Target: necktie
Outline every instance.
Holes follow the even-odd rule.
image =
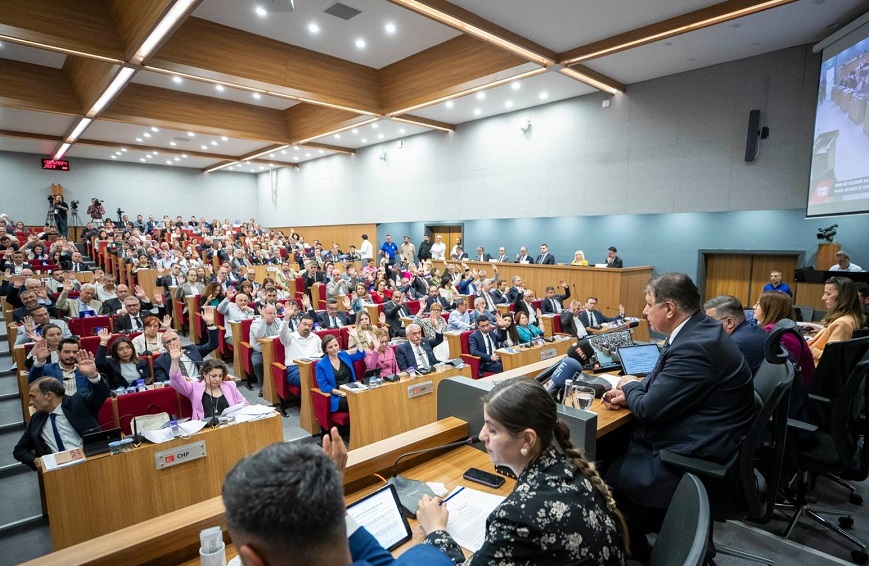
[[[589,313],[589,318],[590,326],[596,326],[596,319],[593,311]]]
[[[428,368],[428,362],[426,354],[422,350],[421,346],[416,346],[417,355],[421,370]]]
[[[562,311],[561,305],[557,301],[553,299],[551,302],[552,302],[553,309],[555,313],[561,313]]]
[[[337,328],[337,321],[335,316],[332,316],[331,319],[331,327],[333,328]]]
[[[487,301],[488,309],[489,310],[494,312],[495,308],[490,295],[488,294],[490,293],[485,293],[485,297]]]
[[[486,334],[483,334],[487,349],[487,354],[491,356],[492,352],[492,348],[490,339],[488,333],[484,333]]]
[[[54,436],[58,451],[64,451],[65,447],[63,443],[58,429],[56,423],[57,413],[50,413],[50,418]]]
[[[140,317],[134,317],[132,318],[133,326],[133,330],[137,330],[141,328],[142,324],[139,318]]]
[[[189,377],[189,373],[188,373],[186,365],[183,359],[182,358],[179,362],[180,369],[182,376],[187,377]]]

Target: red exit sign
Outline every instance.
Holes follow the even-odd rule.
[[[42,168],[48,170],[69,171],[69,161],[65,160],[46,159],[42,159]]]

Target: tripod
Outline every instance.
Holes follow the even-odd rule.
[[[45,222],[45,226],[56,226],[55,216],[54,211],[55,210],[54,205],[53,199],[49,200],[48,210],[46,216]]]
[[[70,221],[69,225],[73,230],[72,232],[74,241],[77,241],[81,235],[80,231],[82,226],[84,225],[79,215],[77,206],[72,206],[70,213]],[[80,229],[77,232],[76,228]]]

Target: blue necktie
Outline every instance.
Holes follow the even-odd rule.
[[[65,450],[65,447],[63,443],[58,429],[56,423],[57,413],[50,413],[50,418],[54,436],[57,446],[59,452]]]

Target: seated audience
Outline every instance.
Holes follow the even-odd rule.
[[[443,319],[441,305],[435,302],[427,315],[423,315],[421,310],[413,320],[413,322],[421,327],[426,338],[432,347],[438,346],[444,339],[443,332],[448,331],[448,323]]]
[[[74,318],[78,318],[87,313],[92,313],[95,315],[101,312],[102,307],[102,303],[95,298],[96,290],[95,286],[91,284],[86,284],[82,285],[78,299],[72,299],[68,298],[68,294],[72,289],[72,285],[69,281],[65,281],[63,290],[58,298],[56,308],[60,314]]]
[[[576,250],[574,257],[570,264],[572,266],[588,266],[588,262],[586,259],[582,250]]]
[[[356,316],[355,324],[349,327],[348,342],[348,350],[368,350],[372,348],[374,331],[376,330],[376,326],[372,325],[368,311],[361,311]]]
[[[50,318],[48,309],[44,305],[39,305],[30,311],[28,316],[23,319],[23,323],[17,329],[17,333],[15,345],[23,344],[32,340],[30,334],[35,333],[36,329],[48,324],[52,324],[58,326],[61,330],[64,338],[70,338],[73,336],[65,321],[58,319]]]
[[[61,383],[68,395],[72,395],[78,391],[88,391],[92,388],[88,374],[81,371],[78,365],[80,358],[79,353],[81,349],[78,338],[65,338],[59,343],[58,362],[49,364],[50,354],[46,341],[41,339],[35,343],[32,351],[35,361],[28,374],[28,383],[32,383],[44,376],[55,378]],[[88,360],[93,360],[93,355],[91,354]]]
[[[472,324],[470,314],[468,307],[467,300],[463,297],[458,297],[455,302],[456,308],[449,314],[448,325],[449,330],[461,332],[472,329],[474,325]]]
[[[389,329],[390,337],[405,337],[405,330],[402,323],[401,318],[410,318],[411,314],[406,304],[406,297],[401,291],[395,291],[390,301],[385,303],[383,309],[383,313],[385,317],[385,322]]]
[[[111,332],[104,328],[99,333],[100,342],[95,359],[97,366],[106,377],[111,388],[127,387],[134,384],[138,380],[142,379],[147,384],[153,381],[150,372],[147,361],[139,358],[130,339],[126,337],[120,337],[114,340],[110,350],[110,357],[106,356],[107,346],[111,336]]]
[[[759,327],[769,334],[772,330],[779,321],[786,319],[794,320],[793,302],[790,296],[780,292],[763,292],[754,307],[754,317]],[[811,391],[815,367],[811,350],[805,340],[797,337],[791,333],[782,334],[781,345],[787,349],[793,359],[800,366],[800,377],[805,391]]]
[[[860,272],[864,271],[861,267],[850,262],[850,255],[844,251],[838,251],[835,255],[837,263],[830,267],[828,271]]]
[[[59,360],[59,347],[63,337],[61,328],[56,325],[50,323],[38,328],[36,332],[28,335],[29,339],[35,343],[41,338],[45,340],[48,349],[50,353],[49,357],[46,359],[46,363],[57,363]],[[25,367],[28,371],[32,367],[36,360],[32,347],[25,359]]]
[[[556,294],[555,286],[546,286],[546,295],[541,301],[540,310],[542,314],[560,314],[564,309],[563,302],[572,295],[568,284],[564,281],[560,279],[559,283],[560,287],[564,290],[564,294]]]
[[[704,308],[707,315],[721,322],[725,330],[740,349],[753,374],[757,371],[764,359],[764,345],[768,334],[762,329],[748,322],[745,316],[742,304],[737,298],[730,295],[721,295],[711,299],[704,304]]]
[[[263,397],[264,365],[262,346],[259,339],[275,336],[279,334],[283,325],[282,321],[277,319],[277,311],[274,305],[266,304],[260,311],[260,316],[253,321],[250,327],[249,342],[251,345],[251,362],[254,372],[255,378],[259,386],[259,396]],[[246,385],[249,389],[253,389],[252,385],[248,379]]]
[[[782,282],[782,273],[778,270],[772,270],[770,273],[770,283],[766,284],[763,289],[764,292],[771,291],[776,291],[781,292],[793,297],[793,294],[788,284]]]
[[[503,371],[503,366],[500,360],[500,355],[496,352],[497,346],[497,338],[493,330],[491,320],[486,316],[480,316],[477,320],[477,330],[469,336],[468,341],[470,354],[480,358],[480,371],[490,373],[499,373]]]
[[[202,320],[207,325],[208,333],[208,343],[201,345],[190,344],[183,347],[180,362],[180,370],[185,377],[193,377],[200,374],[197,365],[201,365],[205,356],[218,347],[218,333],[217,328],[214,324],[214,314],[212,309],[207,308],[202,311]],[[169,356],[161,355],[154,360],[153,368],[156,381],[169,381],[170,361]],[[170,329],[162,334],[161,339],[164,349],[169,350],[176,342],[180,344],[180,338],[176,332]]]
[[[859,302],[855,283],[849,279],[842,277],[831,277],[825,282],[824,291],[822,298],[828,310],[821,323],[825,327],[807,342],[812,350],[813,357],[816,361],[820,359],[827,343],[849,340],[853,337],[854,330],[862,327],[864,323],[863,310]]]
[[[585,309],[579,301],[573,300],[568,308],[561,312],[561,320],[562,332],[566,333],[578,338],[583,338],[587,336],[588,332],[584,325],[580,316]]]
[[[535,338],[543,336],[543,331],[538,327],[530,324],[527,312],[515,312],[516,322],[516,328],[518,339],[520,343],[529,343]]]
[[[509,312],[503,315],[499,313],[496,316],[496,323],[495,334],[497,342],[499,348],[510,347],[520,342],[514,321],[514,314]]]
[[[246,319],[252,318],[256,315],[254,311],[249,305],[249,297],[246,295],[237,291],[233,288],[228,289],[225,297],[218,306],[217,310],[225,316],[225,334],[224,338],[227,343],[233,344],[232,326],[228,322],[239,322]]]
[[[616,268],[623,268],[623,263],[622,259],[618,257],[617,253],[618,249],[614,246],[609,246],[607,253],[607,257],[605,262],[607,267]]]
[[[180,343],[174,343],[169,346],[168,355],[171,359],[170,372],[170,382],[173,388],[190,400],[192,407],[192,419],[197,420],[207,417],[218,417],[228,408],[240,404],[245,406],[249,404],[237,389],[234,380],[229,374],[227,365],[223,361],[212,358],[204,361],[201,366],[201,380],[183,375],[181,370],[182,364],[181,359],[183,352]]]
[[[585,328],[598,328],[602,323],[615,321],[617,318],[611,318],[604,315],[597,309],[598,299],[595,297],[589,296],[586,301],[585,308],[579,315],[579,318]],[[624,317],[625,313],[623,305],[619,304],[619,317]]]
[[[148,316],[143,320],[144,328],[143,332],[132,339],[132,343],[137,355],[156,355],[166,351],[163,345],[160,335],[161,322],[159,318],[154,316]],[[171,326],[171,318],[167,315],[164,319],[162,326],[167,329]]]
[[[300,359],[310,359],[323,357],[320,337],[313,333],[314,320],[312,316],[305,314],[300,317],[295,331],[291,330],[288,321],[296,317],[299,311],[297,306],[294,302],[288,304],[284,314],[284,323],[280,329],[279,336],[285,350],[286,379],[288,384],[296,387],[300,387],[300,378],[299,369],[295,362]]]

